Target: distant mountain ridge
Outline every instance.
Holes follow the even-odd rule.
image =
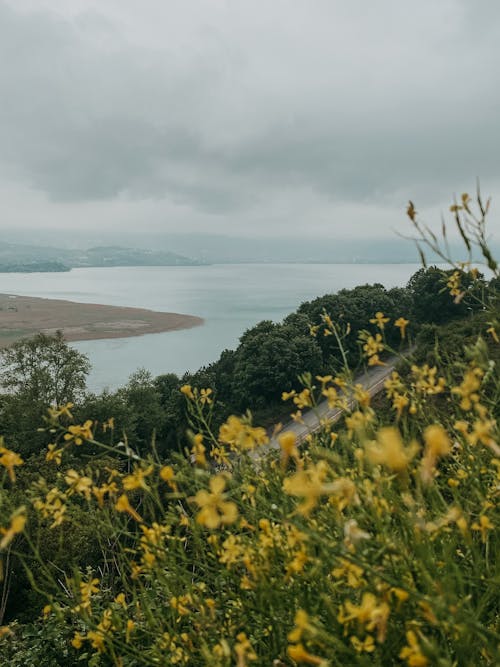
[[[193,266],[206,263],[169,251],[129,248],[118,246],[99,246],[90,248],[86,250],[6,243],[0,243],[0,272],[54,272],[67,271],[73,268],[136,266]]]

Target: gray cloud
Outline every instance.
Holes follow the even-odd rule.
[[[452,190],[469,187],[477,175],[495,192],[500,172],[498,123],[500,96],[496,67],[500,54],[500,10],[497,3],[457,1],[411,3],[387,0],[378,3],[305,0],[248,3],[243,0],[199,0],[192,2],[145,0],[139,4],[123,0],[72,2],[45,0],[19,2],[0,0],[0,179],[10,207],[25,188],[25,201],[38,191],[55,226],[92,203],[95,224],[134,224],[124,212],[124,201],[138,217],[147,215],[151,226],[182,224],[194,230],[211,226],[240,233],[297,230],[305,221],[329,234],[350,216],[349,227],[362,233],[387,220],[380,233],[387,233],[395,214],[411,196],[430,207],[448,200]],[[39,197],[33,209],[33,224],[43,217]],[[18,224],[25,224],[29,214],[25,204],[22,217],[11,211]]]

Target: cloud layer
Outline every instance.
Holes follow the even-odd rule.
[[[500,106],[497,65],[500,60],[500,8],[498,3],[451,0],[436,2],[296,0],[250,3],[245,0],[142,0],[73,0],[0,0],[0,191],[3,226],[131,227],[141,222],[146,229],[218,231],[246,235],[272,234],[385,235],[396,222],[408,197],[416,198],[427,209],[447,202],[453,191],[470,188],[478,176],[486,189],[496,194],[500,167],[498,121]]]

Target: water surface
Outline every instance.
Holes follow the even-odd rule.
[[[39,297],[67,299],[71,301],[137,307],[196,315],[205,319],[205,325],[191,329],[129,338],[74,342],[75,348],[88,355],[93,367],[88,383],[90,389],[97,391],[105,387],[115,388],[125,384],[130,374],[140,367],[148,369],[155,375],[168,372],[183,373],[187,370],[192,371],[217,359],[223,349],[236,347],[239,338],[244,331],[263,319],[280,320],[294,310],[305,300],[361,284],[379,282],[387,287],[402,286],[420,266],[414,264],[367,265],[344,264],[226,264],[222,265],[174,267],[127,267],[74,269],[68,273],[20,274],[1,274],[0,292]]]

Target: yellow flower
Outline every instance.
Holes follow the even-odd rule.
[[[16,535],[22,533],[24,529],[27,520],[24,505],[11,515],[9,528],[0,528],[0,532],[3,536],[0,542],[0,551],[6,548],[12,541]]]
[[[399,657],[407,661],[408,667],[427,667],[429,663],[428,659],[423,655],[416,635],[411,629],[406,634],[408,646],[403,647],[399,654]]]
[[[329,409],[333,409],[338,406],[339,400],[339,396],[337,390],[333,387],[322,388],[322,395],[326,398],[328,405]]]
[[[92,420],[88,420],[82,425],[71,425],[68,427],[68,431],[64,436],[64,440],[68,442],[73,441],[77,445],[81,445],[84,440],[92,440],[93,436],[91,428],[93,424]]]
[[[310,665],[327,665],[326,661],[319,657],[309,653],[304,647],[301,643],[297,644],[289,645],[287,649],[288,656],[297,663],[304,663]]]
[[[110,417],[109,419],[105,421],[102,425],[103,432],[107,432],[107,430],[114,430],[115,426],[115,421],[114,417]]]
[[[210,388],[202,388],[200,391],[200,401],[202,405],[206,405],[205,404],[209,405],[213,402],[210,396],[213,392],[214,391]]]
[[[56,465],[60,465],[62,461],[62,457],[63,449],[57,448],[57,444],[52,443],[48,445],[48,450],[46,454],[46,461],[55,461]]]
[[[379,311],[375,314],[374,318],[370,319],[370,323],[375,324],[376,324],[379,329],[382,330],[384,329],[386,323],[390,322],[390,318],[384,316],[384,312]]]
[[[240,418],[232,414],[219,429],[219,441],[224,444],[228,444],[232,451],[240,452],[253,450],[257,447],[268,443],[269,439],[264,428],[258,427],[253,427],[250,422],[250,415],[246,418]]]
[[[207,463],[205,453],[206,449],[203,443],[203,438],[202,434],[195,434],[192,439],[193,445],[191,451],[192,461],[197,465],[204,467],[206,467]]]
[[[0,465],[6,468],[11,482],[13,483],[16,481],[16,477],[14,467],[17,466],[21,466],[24,462],[22,458],[18,454],[11,450],[7,449],[4,445],[4,441],[3,437],[0,437]]]
[[[388,365],[386,363],[381,361],[378,354],[376,354],[369,357],[368,361],[368,365],[371,366],[384,366]]]
[[[55,486],[46,493],[45,502],[39,498],[33,499],[33,504],[36,509],[41,512],[44,518],[51,518],[53,521],[50,528],[54,528],[59,525],[64,521],[66,510],[66,506],[64,502],[67,498],[66,494],[62,493]]]
[[[309,633],[313,631],[314,629],[309,620],[309,617],[306,611],[302,609],[298,609],[295,615],[294,623],[295,627],[288,634],[288,640],[295,643],[300,641],[304,633],[308,632]]]
[[[69,402],[66,404],[61,406],[51,407],[48,408],[48,412],[51,419],[55,421],[61,416],[64,416],[71,420],[74,418],[70,411],[74,407],[74,403]]]
[[[379,430],[377,434],[377,443],[371,442],[365,446],[367,457],[370,462],[376,465],[381,464],[396,472],[400,472],[406,469],[418,450],[418,445],[415,443],[410,444],[409,447],[405,447],[400,434],[399,430],[393,427],[386,427]]]
[[[368,634],[362,642],[357,636],[351,636],[351,642],[354,648],[358,653],[365,652],[370,653],[375,651],[376,646],[373,637]]]
[[[180,388],[180,392],[184,395],[190,400],[194,400],[195,398],[191,385],[187,384],[185,384]]]
[[[312,464],[307,470],[297,472],[283,481],[283,488],[286,494],[304,498],[303,502],[297,506],[297,511],[306,517],[317,504],[319,497],[329,493],[329,489],[324,484],[328,470],[328,466],[325,461],[320,461],[316,464]]]
[[[80,476],[75,470],[71,469],[66,472],[65,478],[66,484],[71,487],[68,493],[69,496],[71,491],[78,493],[84,496],[86,500],[90,500],[91,491],[92,485],[92,478],[85,476]]]
[[[468,411],[472,409],[473,405],[479,403],[479,396],[478,391],[481,386],[481,380],[484,372],[479,368],[470,368],[465,374],[462,383],[458,386],[452,388],[452,393],[461,397],[460,408],[465,411]]]
[[[493,530],[495,527],[486,515],[481,515],[479,519],[479,523],[476,522],[472,524],[471,528],[476,531],[481,531],[481,538],[483,543],[486,543],[487,539],[488,530]]]
[[[215,529],[222,525],[232,524],[236,521],[238,514],[237,505],[233,502],[225,500],[226,496],[223,492],[226,485],[226,481],[222,475],[216,475],[209,480],[210,493],[205,490],[198,491],[194,497],[194,500],[201,509],[196,517],[196,521],[202,525],[210,529]]]
[[[130,503],[126,494],[122,494],[118,499],[115,505],[115,509],[120,512],[128,513],[134,519],[139,522],[143,521],[142,517],[134,510]]]
[[[428,395],[435,395],[443,392],[446,385],[446,380],[442,377],[436,378],[437,372],[437,366],[431,367],[427,364],[426,364],[421,367],[414,365],[411,368],[412,372],[416,379],[413,385],[418,392]]]
[[[426,454],[428,454],[434,458],[442,457],[450,453],[451,449],[451,444],[446,431],[440,424],[427,426],[424,432],[424,439],[426,446]]]
[[[494,326],[491,326],[485,331],[490,334],[495,342],[498,343],[500,342],[498,335]]]
[[[302,464],[297,446],[297,437],[293,431],[286,431],[278,436],[278,442],[280,446],[282,455],[281,458],[281,463],[283,470],[291,457],[294,461],[299,468]]]
[[[305,387],[300,393],[293,397],[293,401],[298,408],[302,409],[306,407],[312,407],[311,393],[309,389]]]
[[[374,337],[369,335],[364,345],[363,344],[363,349],[367,357],[373,356],[380,352],[384,350],[383,340],[381,334],[377,333]]]
[[[175,493],[178,489],[175,479],[175,472],[171,466],[163,466],[161,469],[159,474],[161,479],[167,483]]]
[[[451,443],[445,430],[441,425],[435,424],[427,427],[424,432],[425,450],[421,465],[421,477],[424,482],[431,482],[438,459],[451,453]]]
[[[248,661],[253,661],[257,660],[257,656],[253,650],[252,646],[245,633],[241,632],[236,637],[237,641],[235,644],[234,648],[237,658],[237,663],[236,667],[246,667]]]
[[[396,320],[395,319],[394,325],[400,329],[400,334],[402,339],[404,340],[406,335],[406,329],[410,321],[404,318],[405,317],[401,317]]]
[[[404,409],[409,405],[410,401],[408,397],[404,395],[399,394],[395,394],[393,400],[392,406],[396,411],[397,419],[400,419]]]
[[[132,474],[128,475],[123,478],[123,488],[126,490],[134,490],[140,488],[142,488],[148,491],[148,487],[144,479],[151,474],[154,468],[152,464],[147,469],[137,468],[135,469]]]

